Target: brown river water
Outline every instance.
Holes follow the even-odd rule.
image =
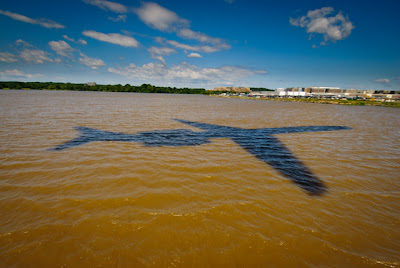
[[[400,267],[400,109],[382,107],[350,106],[222,98],[193,95],[50,91],[19,91],[1,90],[0,95],[0,267],[273,267]]]

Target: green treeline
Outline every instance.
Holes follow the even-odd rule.
[[[70,83],[50,82],[29,82],[7,81],[0,81],[0,89],[25,89],[48,90],[62,90],[85,91],[97,91],[120,92],[129,92],[152,93],[164,93],[187,94],[206,94],[205,89],[201,88],[193,88],[159,87],[148,84],[143,84],[140,86],[132,86],[128,84],[124,85],[116,84],[118,85],[90,85]]]

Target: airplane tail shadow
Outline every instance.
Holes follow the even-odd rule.
[[[234,138],[233,140],[239,145],[251,154],[272,167],[282,175],[290,180],[304,190],[310,195],[314,195],[315,196],[324,194],[327,190],[326,185],[316,176],[312,172],[308,167],[303,164],[301,160],[296,157],[288,148],[275,137],[271,136],[265,137],[255,137],[243,139],[244,138]],[[257,147],[253,145],[257,143]]]

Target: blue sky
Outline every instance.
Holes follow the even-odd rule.
[[[97,0],[46,0],[34,1],[20,0],[4,1],[0,2],[0,80],[27,81],[54,81],[79,83],[93,81],[102,84],[125,84],[138,85],[145,83],[163,86],[189,87],[242,86],[275,88],[280,87],[334,86],[343,88],[400,90],[400,15],[400,0],[345,1],[289,0],[276,1],[234,0],[213,0],[191,1],[172,0],[146,1],[122,0],[115,1]]]

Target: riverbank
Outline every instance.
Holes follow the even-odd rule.
[[[295,102],[315,103],[324,104],[329,104],[346,105],[369,106],[378,106],[387,107],[400,108],[400,102],[388,102],[368,100],[344,100],[330,99],[302,98],[256,98],[252,97],[234,96],[226,96],[212,95],[215,97],[238,98],[245,99],[268,100],[274,101]]]

